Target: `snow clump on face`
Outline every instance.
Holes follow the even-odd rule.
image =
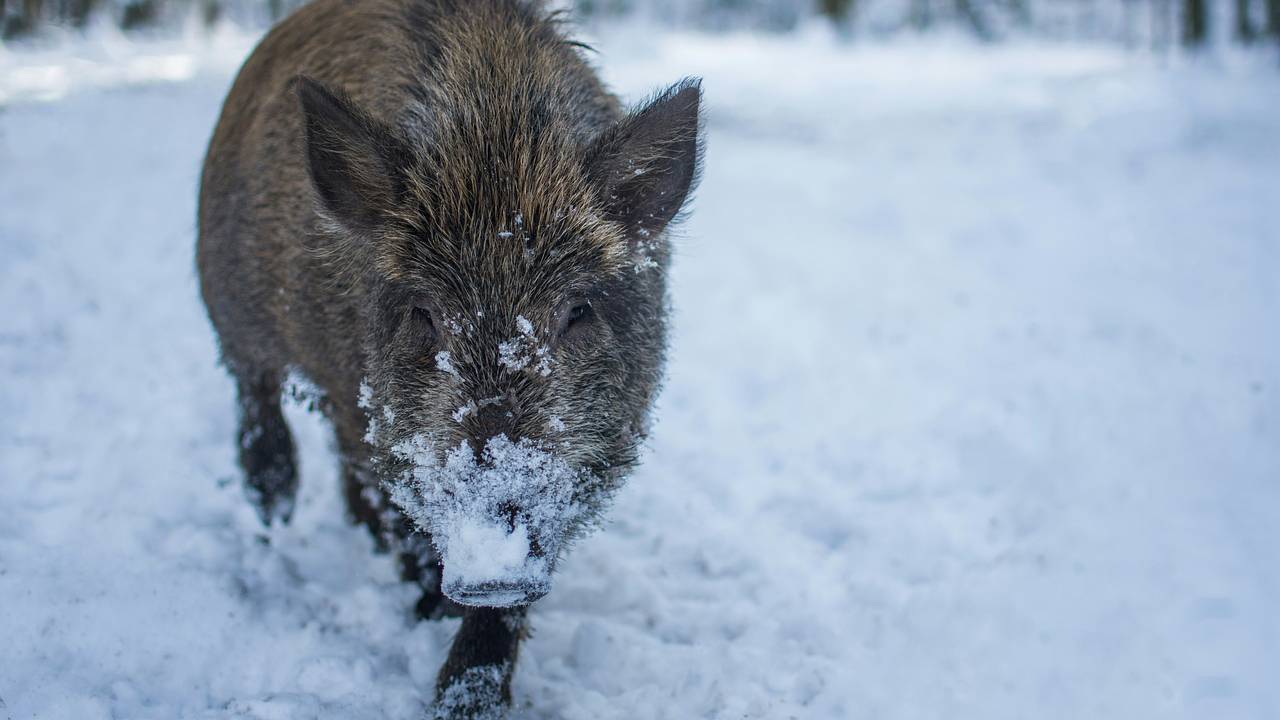
[[[436,354],[435,359],[436,365],[439,370],[455,377],[459,377],[459,374],[452,362],[452,357],[450,351],[441,351]]]
[[[365,411],[369,419],[364,440],[367,444],[376,444],[384,424],[395,423],[395,413],[390,407],[383,405],[381,412],[381,420],[375,415],[373,391],[366,378],[361,379],[357,403],[358,407]]]
[[[537,371],[544,377],[551,375],[551,361],[550,348],[545,344],[538,344],[535,329],[531,321],[521,315],[516,318],[517,335],[498,344],[499,364],[513,371],[519,371],[533,363]]]

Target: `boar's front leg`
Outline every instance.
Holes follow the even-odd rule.
[[[517,657],[519,644],[526,633],[526,607],[505,609],[469,608],[466,612],[461,627],[453,642],[448,658],[438,676],[436,705],[433,720],[496,720],[505,716],[511,701],[510,685]]]
[[[239,445],[239,461],[245,473],[246,492],[265,525],[270,525],[274,518],[286,523],[292,515],[297,487],[297,476],[294,443],[280,405],[280,382],[268,374],[255,374],[251,377],[243,377],[237,373],[240,414]]]

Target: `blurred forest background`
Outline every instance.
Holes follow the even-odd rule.
[[[743,28],[783,32],[807,22],[830,22],[842,36],[852,39],[939,30],[966,33],[986,42],[1021,37],[1110,43],[1159,51],[1233,45],[1280,44],[1280,0],[559,0],[584,21],[630,17],[668,26],[718,30]],[[0,38],[11,40],[84,29],[104,23],[131,32],[151,32],[178,27],[212,27],[223,21],[246,27],[264,27],[288,13],[305,0],[1,0]]]

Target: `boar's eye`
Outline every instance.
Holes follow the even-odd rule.
[[[433,345],[437,339],[437,331],[432,312],[425,303],[416,302],[411,309],[410,320],[416,342],[423,346]]]
[[[562,337],[587,324],[592,317],[593,311],[590,302],[585,300],[577,300],[572,303],[562,315],[559,331],[559,335]]]

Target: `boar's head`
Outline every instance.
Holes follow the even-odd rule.
[[[364,345],[362,403],[369,414],[375,468],[394,501],[433,542],[443,562],[443,589],[451,599],[467,605],[506,606],[528,603],[548,592],[552,569],[567,542],[589,528],[613,490],[634,463],[661,374],[665,346],[667,230],[696,182],[699,164],[699,84],[680,82],[627,115],[591,124],[556,106],[559,99],[519,96],[498,108],[481,102],[442,104],[422,119],[392,125],[376,120],[343,94],[304,77],[297,82],[305,120],[307,162],[324,240],[315,251],[335,268],[335,285],[361,298],[360,329]]]

